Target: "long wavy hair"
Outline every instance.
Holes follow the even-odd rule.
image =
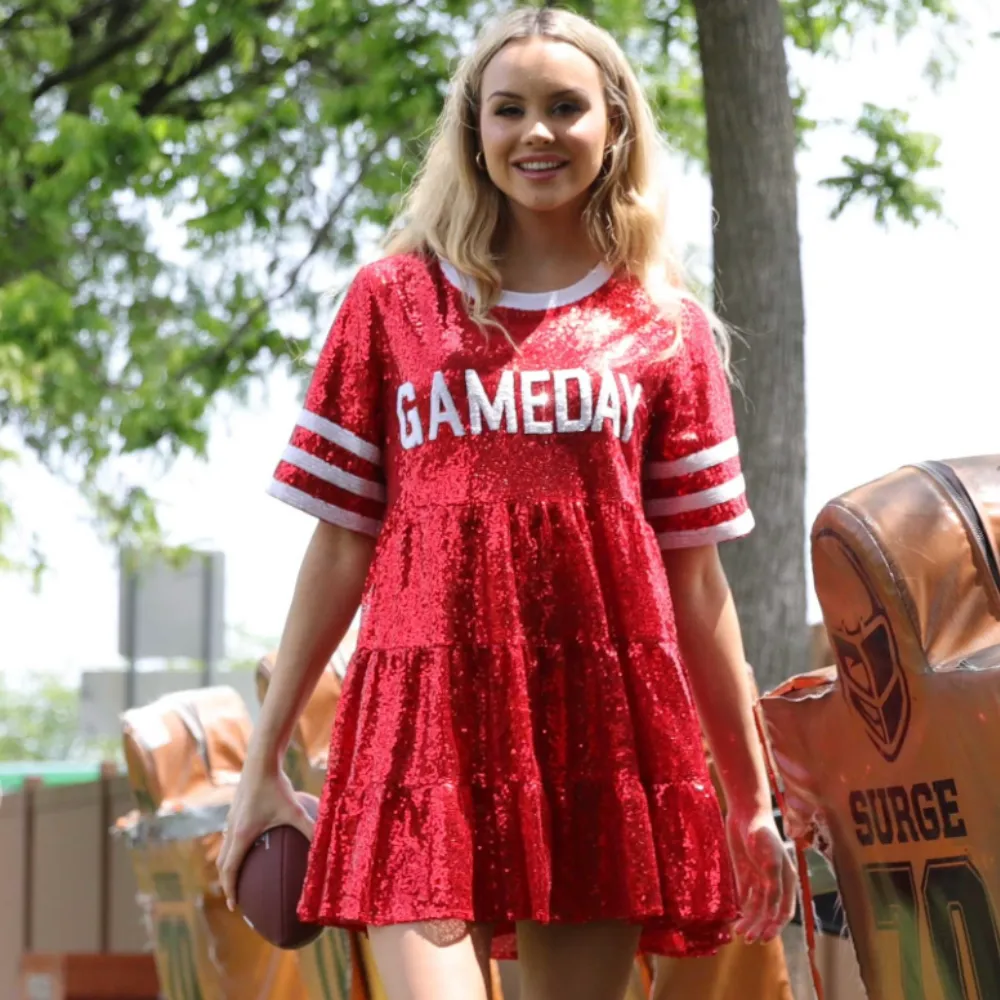
[[[476,294],[465,297],[468,314],[481,328],[498,325],[489,315],[502,293],[496,243],[506,219],[506,197],[477,166],[482,80],[487,65],[500,50],[513,41],[539,36],[573,45],[594,61],[601,72],[610,128],[610,147],[583,216],[590,238],[611,270],[623,270],[642,282],[653,299],[664,308],[695,300],[688,287],[684,270],[667,237],[663,154],[667,148],[641,86],[619,45],[610,34],[578,14],[559,9],[524,7],[513,10],[490,25],[456,71],[424,160],[385,246],[389,253],[418,252],[441,256],[472,281]],[[728,369],[729,333],[710,309],[699,303],[711,322],[724,363]]]

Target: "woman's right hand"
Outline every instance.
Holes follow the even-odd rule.
[[[242,773],[229,814],[217,863],[221,885],[230,911],[237,905],[237,879],[244,857],[256,839],[267,830],[280,825],[289,825],[296,828],[311,841],[315,825],[299,799],[287,775],[279,768],[268,768],[248,761]]]

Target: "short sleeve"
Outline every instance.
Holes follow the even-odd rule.
[[[379,314],[368,274],[363,269],[352,282],[337,314],[314,370],[303,406],[289,442],[275,470],[268,493],[326,522],[372,536],[378,536],[385,511],[385,481],[383,471],[383,421],[381,403],[381,361],[378,348]]]
[[[680,343],[666,360],[666,374],[654,406],[643,469],[645,510],[662,550],[718,543],[748,535],[754,525],[741,468],[730,389],[707,317],[697,305],[684,304],[682,314]]]

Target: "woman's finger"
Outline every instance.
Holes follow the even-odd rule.
[[[766,836],[761,846],[761,876],[765,889],[766,900],[763,908],[761,936],[769,935],[773,937],[773,929],[780,917],[784,900],[784,886],[783,873],[787,863],[787,856],[779,839],[772,836]]]
[[[768,920],[761,933],[761,940],[770,941],[779,934],[793,917],[797,900],[797,885],[794,868],[790,859],[782,849],[781,863],[773,881],[773,896],[768,915]]]
[[[229,909],[234,911],[237,901],[236,884],[238,871],[245,849],[241,850],[239,846],[234,842],[228,853],[224,864],[220,870],[220,882]]]
[[[752,877],[748,882],[742,894],[742,915],[734,926],[734,931],[748,941],[752,941],[754,932],[759,920],[759,890],[755,881]]]
[[[798,897],[798,887],[794,867],[789,859],[782,869],[780,880],[780,899],[773,925],[768,931],[771,937],[777,936],[793,918]]]
[[[223,826],[222,834],[222,838],[218,855],[216,861],[216,866],[219,878],[220,886],[225,894],[226,888],[223,874],[226,868],[227,861],[231,848],[231,836],[229,823]]]
[[[315,822],[300,801],[296,799],[296,807],[293,821],[293,825],[311,842],[314,836],[315,826]]]

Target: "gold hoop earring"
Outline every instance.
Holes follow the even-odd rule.
[[[485,171],[485,164],[482,149],[476,153],[475,161],[477,168],[481,171]]]

